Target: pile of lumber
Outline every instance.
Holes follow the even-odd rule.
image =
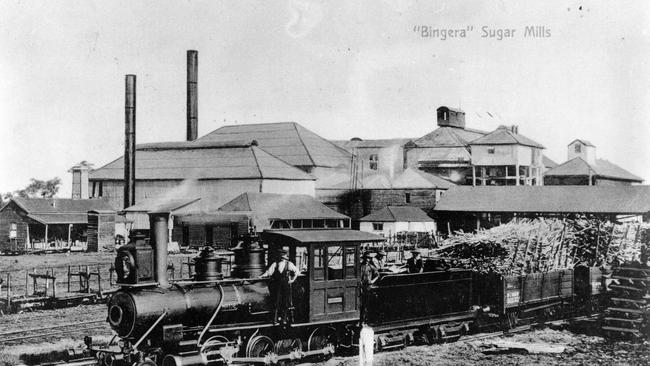
[[[605,266],[638,259],[646,246],[650,246],[650,226],[641,224],[616,224],[596,218],[580,215],[561,219],[555,218],[518,219],[493,228],[472,233],[457,232],[442,242],[442,246],[436,250],[435,255],[449,259],[452,265],[484,272],[495,272],[507,275],[514,275],[537,272],[544,272],[564,268],[571,268],[576,265],[597,266]]]

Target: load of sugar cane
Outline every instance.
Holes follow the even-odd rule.
[[[578,215],[572,217],[557,218],[516,219],[506,224],[473,233],[457,232],[442,242],[442,246],[436,250],[436,255],[445,258],[455,266],[485,272],[494,272],[510,275],[549,271],[562,268],[571,268],[576,265],[603,266],[619,263],[638,257],[642,246],[650,241],[650,227],[634,224],[617,224],[597,218]]]

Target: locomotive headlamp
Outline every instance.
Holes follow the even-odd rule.
[[[126,251],[121,251],[117,256],[115,260],[115,267],[119,283],[134,283],[136,280],[135,276],[136,274],[136,267],[135,260],[133,256],[130,252]]]

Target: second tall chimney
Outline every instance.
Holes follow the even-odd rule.
[[[198,135],[198,103],[197,99],[198,95],[197,85],[198,67],[198,52],[195,50],[188,50],[187,53],[187,133],[186,137],[187,141],[192,141],[197,139]]]
[[[136,164],[135,160],[136,148],[136,138],[135,134],[136,128],[136,75],[126,75],[125,88],[125,143],[124,166],[124,208],[135,205],[135,174]]]

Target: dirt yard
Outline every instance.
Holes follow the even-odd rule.
[[[510,365],[560,365],[564,366],[577,365],[650,365],[650,347],[648,343],[637,344],[624,342],[612,343],[600,337],[588,336],[562,331],[547,329],[543,329],[510,336],[504,336],[483,340],[465,342],[461,341],[454,343],[430,346],[417,346],[397,351],[375,354],[373,366],[406,365]],[[528,354],[521,351],[512,351],[499,354],[486,354],[482,352],[490,349],[492,344],[504,344],[505,342],[514,343],[542,344],[558,347],[564,347],[564,353],[550,353]],[[358,366],[358,357],[337,357],[325,362],[316,365],[320,366]]]

